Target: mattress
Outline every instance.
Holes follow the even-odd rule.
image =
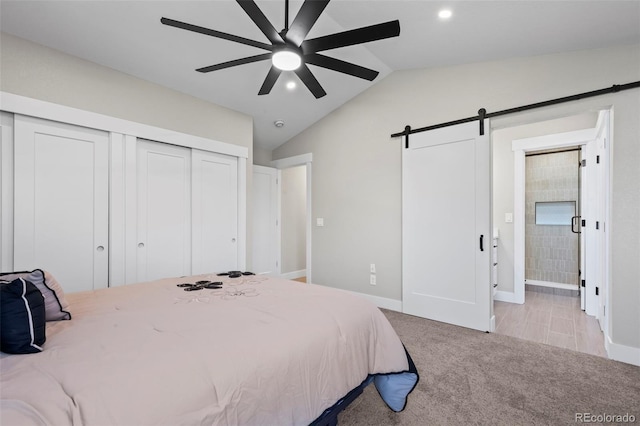
[[[348,292],[322,286],[260,276],[244,276],[238,279],[225,278],[222,288],[187,291],[176,285],[213,277],[199,276],[169,279],[67,295],[72,320],[47,323],[47,339],[42,353],[23,355],[3,355],[0,360],[1,388],[0,422],[4,425],[19,424],[82,425],[305,425],[311,423],[353,389],[375,378],[383,397],[390,395],[392,409],[400,410],[419,378],[399,338],[381,311],[368,300]],[[400,387],[383,388],[398,381]]]

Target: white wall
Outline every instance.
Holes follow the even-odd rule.
[[[272,158],[271,159],[272,151],[264,149],[258,146],[254,145],[253,148],[253,164],[265,166],[270,167]]]
[[[317,283],[396,300],[401,298],[401,139],[389,137],[409,125],[415,128],[475,115],[480,107],[490,112],[640,80],[640,45],[515,59],[434,69],[424,69],[395,72],[274,151],[273,158],[278,159],[305,153],[313,153],[313,217],[325,217],[325,227],[313,227],[313,280]],[[640,94],[636,89],[555,106],[494,120],[492,126],[506,127],[572,115],[609,106],[614,107],[614,134],[612,182],[612,222],[610,227],[612,259],[611,339],[618,344],[640,349],[640,261],[640,221],[638,216],[640,209],[640,142]],[[369,263],[377,264],[377,286],[369,286]]]

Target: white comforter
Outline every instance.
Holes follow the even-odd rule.
[[[102,290],[67,295],[73,320],[48,323],[46,344],[41,354],[3,356],[0,360],[1,388],[0,423],[5,426],[25,423],[59,425],[179,425],[196,424],[219,425],[269,425],[308,424],[371,374],[406,371],[408,367],[404,348],[384,315],[371,302],[347,292],[320,286],[276,279],[233,286],[225,284],[224,289],[187,292],[175,286],[181,282],[193,282],[201,277],[169,279]]]

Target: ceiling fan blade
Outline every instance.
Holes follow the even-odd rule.
[[[312,93],[316,99],[320,98],[326,95],[326,93],[318,81],[313,75],[309,69],[306,64],[302,64],[299,68],[295,70],[296,75],[298,76],[305,85]]]
[[[266,36],[272,44],[282,44],[284,41],[280,35],[253,0],[236,0],[237,2],[243,9],[251,19]]]
[[[369,42],[397,36],[400,32],[399,20],[384,23],[368,26],[307,40],[302,43],[301,47],[304,54],[308,54],[331,49]]]
[[[264,60],[271,59],[272,53],[265,53],[267,54],[262,54],[244,58],[230,61],[218,64],[200,68],[195,70],[202,73],[206,73],[231,67]]]
[[[286,38],[297,46],[300,46],[311,29],[329,2],[331,0],[306,0],[301,7],[299,11],[286,34]]]
[[[305,63],[311,64],[343,73],[371,81],[375,79],[379,73],[377,71],[344,61],[315,53],[309,55],[305,55],[304,58]]]
[[[160,19],[162,24],[198,33],[231,41],[255,47],[267,50],[272,50],[274,46],[264,43],[218,31],[171,19],[164,17]]]
[[[269,71],[259,91],[258,95],[262,95],[269,94],[271,90],[275,84],[282,71],[276,67],[272,66]]]

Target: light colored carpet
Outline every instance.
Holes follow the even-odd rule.
[[[493,333],[485,333],[407,315],[392,311],[383,310],[413,358],[420,375],[420,382],[409,396],[408,404],[403,412],[395,413],[388,409],[372,385],[338,417],[340,426],[369,425],[553,425],[576,424],[576,413],[619,415],[629,414],[635,416],[636,425],[640,423],[640,367],[630,365],[591,355]]]

